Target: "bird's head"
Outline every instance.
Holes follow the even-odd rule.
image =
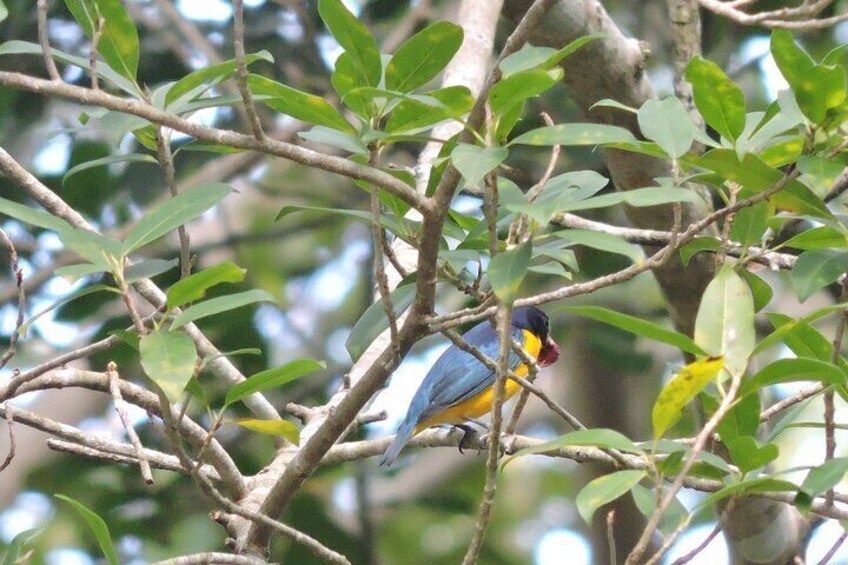
[[[512,324],[516,327],[530,331],[540,339],[542,343],[541,349],[537,358],[537,363],[543,367],[553,364],[559,358],[560,352],[558,345],[554,342],[550,336],[550,325],[548,316],[541,310],[532,306],[526,307],[516,308],[513,313],[513,319]]]

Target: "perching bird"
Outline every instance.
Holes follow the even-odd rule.
[[[415,394],[405,417],[399,427],[395,438],[386,451],[380,463],[381,467],[394,464],[400,452],[412,436],[431,426],[442,423],[461,425],[465,422],[491,412],[496,374],[471,354],[452,344],[439,358],[426,376]],[[512,339],[523,346],[524,350],[543,367],[554,363],[559,357],[559,348],[549,335],[549,318],[543,311],[533,306],[514,309],[511,329]],[[496,330],[489,321],[483,321],[462,336],[467,343],[477,348],[492,360],[497,358],[499,345]],[[528,368],[514,351],[510,353],[509,366],[518,376],[526,375]],[[521,387],[517,382],[508,379],[505,384],[506,400],[514,395]]]

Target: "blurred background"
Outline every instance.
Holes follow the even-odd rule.
[[[368,195],[344,178],[252,153],[209,153],[186,145],[175,154],[178,182],[183,189],[205,181],[230,182],[239,192],[189,227],[197,269],[229,259],[248,271],[243,287],[270,291],[277,301],[202,320],[198,325],[221,351],[257,347],[263,354],[233,358],[246,375],[302,357],[327,360],[327,369],[268,395],[281,411],[287,402],[322,405],[351,364],[344,343],[352,326],[373,299],[369,226],[339,217],[299,212],[274,223],[277,210],[291,203],[366,210]],[[211,508],[188,478],[157,471],[154,487],[144,487],[137,470],[50,452],[42,434],[16,426],[17,456],[0,478],[0,552],[19,532],[40,527],[33,562],[82,565],[102,561],[94,540],[78,516],[51,496],[60,492],[83,502],[107,521],[124,563],[144,563],[182,554],[223,548],[224,531],[207,518]],[[378,470],[374,460],[321,468],[294,500],[283,519],[359,563],[459,563],[470,539],[482,490],[484,457],[451,449],[409,450],[392,471]],[[116,163],[64,176],[76,165],[107,156],[144,151],[127,131],[127,117],[86,109],[63,101],[0,88],[0,145],[99,228],[117,231],[167,192],[159,168],[151,163]],[[650,437],[650,409],[668,365],[683,361],[678,352],[602,325],[564,315],[551,303],[553,336],[564,352],[557,364],[542,371],[540,385],[588,426],[616,428],[635,440]],[[513,462],[503,474],[481,562],[511,564],[605,563],[608,558],[604,512],[598,512],[591,528],[581,521],[572,502],[579,489],[602,470],[564,460],[530,457]],[[141,37],[140,81],[152,89],[207,65],[232,58],[232,5],[222,0],[126,0]],[[276,63],[258,62],[252,70],[338,103],[328,79],[339,47],[323,29],[314,3],[295,0],[245,0],[246,52],[270,51]],[[24,370],[130,324],[121,303],[110,294],[96,293],[58,307],[39,319],[0,378],[8,379],[14,366]],[[703,13],[703,51],[744,88],[749,110],[764,110],[783,84],[768,52],[768,34]],[[75,261],[54,234],[0,218],[17,247],[26,278],[28,315],[40,312],[92,280],[70,282],[53,274],[55,268]],[[349,0],[345,3],[368,24],[384,53],[392,53],[405,38],[433,20],[454,20],[458,1]],[[625,33],[650,45],[649,75],[660,96],[673,92],[666,3],[659,0],[610,0],[602,3]],[[124,432],[107,396],[84,391],[62,390],[20,398],[18,404],[91,432],[123,439]],[[390,416],[359,433],[370,438],[391,434],[421,378],[446,345],[435,337],[419,343],[372,405]],[[651,275],[580,299],[668,323],[663,300]],[[257,472],[274,453],[270,438],[224,426],[219,435],[244,473]],[[53,47],[87,58],[88,43],[62,2],[52,2],[48,24]],[[531,102],[519,130],[535,127],[543,110],[557,122],[581,120],[564,87],[559,86]],[[5,0],[10,14],[0,25],[0,41],[37,41],[35,4],[29,0]],[[540,176],[549,155],[527,148],[511,151],[509,176],[526,189]],[[571,431],[537,401],[531,400],[519,431],[543,439]],[[0,348],[15,328],[15,292],[5,254],[0,259]],[[629,495],[616,503],[615,536],[628,547],[642,530],[643,519]],[[120,345],[86,361],[98,371],[113,359],[126,379],[144,381],[135,351]],[[818,446],[804,445],[804,431],[792,430],[782,435],[781,469],[820,455]],[[600,151],[564,150],[556,171],[593,169],[608,177]],[[817,57],[848,39],[848,24],[803,36],[803,45]],[[625,260],[582,250],[576,280],[621,268]],[[199,111],[193,120],[247,132],[243,113],[227,107]],[[713,515],[701,515],[669,555],[669,562],[697,545],[713,529]],[[303,125],[260,107],[266,131],[277,138],[295,140]],[[45,77],[40,56],[0,55],[0,68]],[[815,563],[841,532],[836,524],[817,529],[807,560]],[[274,558],[287,563],[313,563],[314,557],[280,539],[274,545]],[[386,160],[402,166],[414,165],[420,145],[396,145]],[[146,255],[170,260],[179,256],[176,238],[148,247]],[[144,442],[162,441],[142,411],[131,411]],[[719,563],[726,561],[721,535],[694,562]],[[204,373],[200,381],[213,406],[219,405],[225,386]],[[441,312],[465,306],[462,295],[445,290],[438,305]],[[541,290],[562,284],[551,277],[532,275],[524,290]],[[779,301],[790,300],[780,273],[765,273]],[[23,201],[21,191],[0,177],[0,196]],[[621,210],[609,209],[593,217],[626,226]],[[80,70],[62,66],[65,81],[88,84]],[[462,195],[455,206],[479,211],[479,199]],[[0,458],[9,450],[5,421],[0,424]],[[156,278],[163,288],[177,280],[177,268]],[[502,19],[497,43],[505,39],[513,25]],[[684,492],[682,502],[691,508],[699,495]],[[676,431],[692,433],[691,423],[684,418]],[[846,550],[832,562],[848,562]],[[191,413],[208,423],[199,407]]]

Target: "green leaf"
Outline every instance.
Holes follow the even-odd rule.
[[[124,275],[128,283],[133,283],[139,280],[147,278],[151,278],[168,271],[180,264],[178,259],[167,260],[161,259],[144,259],[125,268]]]
[[[489,263],[487,271],[488,280],[496,296],[503,302],[511,303],[517,295],[521,284],[527,271],[532,254],[532,246],[530,242],[526,242],[494,256]]]
[[[787,247],[805,250],[832,248],[843,248],[848,247],[848,239],[844,233],[828,226],[818,226],[803,231],[787,240],[784,244]]]
[[[225,407],[239,401],[252,394],[279,387],[321,369],[326,368],[326,363],[310,359],[299,359],[282,366],[257,373],[232,387],[227,393],[225,401]]]
[[[354,56],[350,53],[344,51],[335,61],[333,73],[331,77],[331,83],[345,106],[349,108],[359,116],[368,120],[374,115],[375,105],[359,96],[350,95],[352,90],[370,85],[364,83],[360,75],[360,69],[357,68]]]
[[[737,275],[729,264],[725,264],[708,286],[702,298],[695,324],[694,341],[708,353],[715,356],[722,355],[725,359],[725,366],[732,375],[742,374],[754,349],[756,339],[754,325],[754,302],[747,284]]]
[[[79,514],[84,520],[96,539],[100,548],[110,565],[119,565],[119,561],[106,522],[99,516],[81,503],[65,495],[56,494],[55,497],[71,505]]]
[[[732,224],[730,236],[733,241],[737,242],[744,247],[754,245],[760,242],[767,227],[767,220],[771,218],[774,214],[774,208],[770,203],[764,201],[738,210]]]
[[[235,283],[242,282],[247,271],[228,261],[214,266],[203,270],[178,281],[167,290],[167,306],[169,310],[200,299],[204,297],[208,289],[222,283]]]
[[[645,452],[623,434],[611,429],[597,428],[570,432],[552,440],[530,447],[522,449],[503,460],[502,468],[516,458],[528,455],[542,453],[570,446],[592,446],[604,449],[614,449],[620,451],[640,454]]]
[[[110,270],[107,261],[108,256],[115,257],[120,256],[120,243],[113,238],[106,236],[81,228],[76,228],[64,220],[54,216],[40,209],[28,206],[2,198],[0,198],[0,213],[37,227],[54,231],[58,234],[65,245],[85,259],[99,266],[104,270]]]
[[[287,420],[279,419],[268,420],[256,419],[238,419],[232,423],[249,430],[269,435],[279,436],[284,438],[295,445],[299,445],[300,440],[299,429],[295,424]]]
[[[355,132],[354,128],[350,125],[338,111],[323,98],[300,91],[280,83],[259,75],[251,74],[248,78],[248,85],[252,93],[268,96],[263,102],[275,110],[300,120],[346,132]]]
[[[393,109],[386,124],[385,129],[386,133],[403,132],[426,127],[448,119],[457,119],[468,112],[473,107],[474,99],[467,87],[461,86],[451,86],[423,93],[419,96],[404,99]]]
[[[3,1],[0,0],[0,22],[4,21],[8,16],[8,9]]]
[[[353,77],[356,86],[379,86],[382,73],[382,62],[376,42],[367,27],[352,14],[340,0],[318,0],[318,11],[321,18],[332,35],[343,49],[354,72]]]
[[[769,304],[773,296],[773,291],[770,285],[758,276],[748,270],[743,270],[740,274],[747,284],[754,300],[754,308],[755,312],[760,312],[763,308]]]
[[[548,47],[543,47],[535,46],[529,43],[525,43],[518,51],[508,56],[500,63],[500,67],[503,77],[506,78],[516,73],[537,68],[543,64],[552,56],[556,53],[555,49]]]
[[[844,477],[848,469],[848,457],[836,457],[810,470],[801,485],[799,495],[804,494],[811,500],[816,496],[836,486]],[[800,503],[797,499],[795,503]]]
[[[626,256],[635,263],[638,263],[644,259],[644,252],[641,247],[630,243],[620,237],[609,234],[587,230],[570,229],[553,233],[553,235],[571,245],[582,245],[603,251]]]
[[[801,254],[796,261],[792,269],[790,278],[801,302],[803,302],[817,291],[834,282],[848,271],[848,252],[828,250],[811,250]]]
[[[677,202],[683,202],[700,203],[701,201],[695,192],[676,187],[668,187],[652,186],[605,194],[563,205],[560,211],[575,211],[607,207],[624,203],[636,207],[648,207]]]
[[[766,492],[775,492],[798,491],[798,486],[788,481],[781,480],[765,476],[767,477],[756,477],[731,484],[701,500],[693,510],[693,513],[697,513],[723,499],[738,494],[750,494]]]
[[[454,56],[462,43],[464,34],[461,27],[450,22],[442,21],[431,24],[405,41],[391,58],[385,70],[385,80],[386,88],[403,92],[409,92],[426,84],[445,68]]]
[[[139,348],[141,356],[141,364],[149,378],[160,387],[167,397],[173,403],[179,401],[186,386],[194,373],[198,356],[192,339],[187,335],[181,332],[170,332],[158,330],[145,335],[140,339]]]
[[[370,212],[366,212],[355,210],[340,209],[309,206],[287,205],[280,209],[274,221],[278,221],[291,213],[301,211],[316,212],[341,215],[370,223],[372,219]],[[395,218],[384,214],[380,218],[380,223],[382,227],[388,230],[392,233],[401,237],[406,236],[405,229]]]
[[[535,97],[551,88],[562,79],[563,71],[559,67],[549,70],[531,70],[519,72],[496,83],[490,91],[488,96],[488,100],[492,110],[496,117],[501,117],[513,108],[528,99]]]
[[[97,76],[113,84],[128,94],[135,96],[139,94],[138,89],[133,82],[123,77],[107,64],[101,62],[96,66]],[[31,55],[42,55],[42,50],[40,44],[17,40],[11,40],[0,45],[0,56],[24,54]],[[56,61],[75,66],[90,71],[88,58],[74,56],[55,49],[50,49]]]
[[[846,99],[846,73],[842,67],[817,65],[809,55],[795,43],[791,33],[786,30],[775,29],[771,35],[771,50],[778,67],[791,87],[798,105],[805,116],[818,125],[825,125],[828,109],[838,106]]]
[[[298,132],[298,136],[305,140],[330,146],[345,151],[357,154],[368,155],[368,149],[362,141],[357,137],[349,133],[319,125],[306,132]]]
[[[841,311],[848,307],[848,303],[844,303],[823,307],[810,314],[796,321],[781,321],[782,325],[773,332],[764,338],[756,347],[755,354],[777,343],[782,339],[790,332],[801,326],[808,325],[817,320],[828,315]],[[770,313],[769,316],[772,317],[776,315]]]
[[[102,16],[102,25],[97,46],[97,51],[109,65],[121,75],[135,83],[139,59],[139,43],[138,34],[134,24],[127,11],[120,0],[65,0],[66,5],[87,36],[92,40],[94,36],[98,21]]]
[[[120,292],[116,289],[103,284],[95,284],[80,288],[57,301],[28,318],[24,324],[20,328],[19,332],[21,336],[25,337],[30,326],[41,317],[46,314],[63,305],[83,297],[97,292],[106,291],[116,293]]]
[[[700,252],[707,251],[715,252],[721,249],[721,241],[713,237],[697,237],[680,248],[681,259],[684,265],[687,266],[694,255]]]
[[[128,232],[123,243],[123,255],[128,254],[161,237],[201,215],[219,202],[233,190],[230,186],[222,183],[206,183],[191,188],[165,201],[144,215]]]
[[[728,149],[713,149],[702,156],[696,161],[699,166],[718,173],[728,180],[741,184],[745,188],[753,192],[760,192],[773,186],[785,176],[781,171],[769,166],[758,157],[750,153],[745,155],[741,162],[737,156],[736,151]],[[787,183],[784,189],[771,197],[769,201],[781,209],[825,219],[833,220],[834,216],[827,208],[823,201],[796,179]]]
[[[724,359],[720,357],[706,357],[697,360],[683,367],[663,388],[654,404],[652,411],[652,422],[654,438],[660,438],[680,418],[683,408],[693,399],[711,382],[717,378],[724,365]]]
[[[468,185],[477,185],[485,175],[501,164],[507,158],[509,150],[505,147],[482,147],[461,143],[456,146],[451,153],[452,163],[461,174]]]
[[[384,300],[380,298],[371,304],[353,326],[345,343],[352,360],[356,362],[375,339],[389,327],[389,321],[385,313]],[[398,287],[389,294],[397,316],[401,315],[411,304],[415,294],[416,284],[407,284]]]
[[[116,336],[123,342],[138,352],[140,349],[140,338],[136,332],[120,329],[111,332],[111,334]]]
[[[575,502],[579,513],[586,523],[591,525],[593,515],[597,509],[606,504],[615,500],[630,490],[645,477],[645,471],[639,470],[626,470],[607,474],[595,479],[586,485],[577,496]]]
[[[717,426],[717,430],[720,435],[723,442],[726,442],[742,436],[756,436],[759,428],[760,422],[761,405],[759,395],[752,394],[744,397],[738,400],[722,419]],[[718,406],[718,402],[714,400],[715,408],[709,412],[714,413]]]
[[[36,536],[43,532],[43,529],[35,528],[23,531],[17,534],[6,547],[5,553],[0,564],[5,565],[18,565],[24,563],[21,561],[22,551]]]
[[[206,317],[224,312],[258,302],[274,302],[273,296],[264,290],[255,289],[247,291],[213,298],[199,303],[189,307],[182,311],[173,321],[170,328],[173,331],[187,324]]]
[[[122,162],[143,162],[147,163],[158,164],[158,162],[152,155],[134,153],[125,155],[112,155],[102,158],[81,163],[69,169],[63,177],[62,182],[66,182],[72,176],[80,172],[97,167]]]
[[[679,499],[675,496],[663,515],[657,528],[663,533],[667,535],[677,530],[687,517],[688,512],[685,506],[681,503]],[[631,494],[638,509],[646,518],[650,517],[656,508],[657,494],[647,488],[637,484],[631,490]]]
[[[538,47],[527,43],[517,52],[504,59],[500,66],[504,78],[519,72],[536,68],[548,69],[556,65],[562,60],[585,45],[597,39],[605,38],[607,34],[591,34],[577,38],[559,50],[547,47]]]
[[[686,70],[686,80],[692,84],[694,100],[696,106],[706,122],[710,126],[726,139],[733,142],[742,134],[745,124],[745,99],[742,91],[724,72],[718,64],[700,57],[696,57],[690,60]]]
[[[815,381],[830,384],[845,384],[846,376],[844,372],[832,364],[828,362],[812,358],[785,358],[774,361],[743,382],[739,392],[740,396],[753,393],[764,387],[779,383],[805,381]]]
[[[686,154],[691,146],[695,136],[695,127],[684,106],[677,98],[671,97],[662,100],[650,99],[646,101],[637,113],[638,123],[643,134],[646,138],[655,142],[673,159],[677,159]]]
[[[54,274],[65,278],[71,281],[75,281],[85,276],[97,273],[101,273],[107,270],[106,264],[96,264],[84,263],[55,268]]]
[[[729,440],[725,441],[729,451],[733,463],[744,473],[746,473],[763,467],[774,460],[779,456],[779,449],[776,444],[770,443],[760,447],[756,439],[751,436],[740,436]]]
[[[630,131],[621,127],[601,124],[585,123],[570,123],[541,127],[527,132],[512,140],[511,144],[542,146],[562,145],[569,146],[600,145],[614,143],[637,143],[636,139]]]
[[[187,75],[175,83],[168,89],[165,99],[166,108],[177,100],[193,91],[197,91],[189,99],[195,98],[203,92],[229,79],[235,74],[237,67],[237,62],[233,59],[199,69]],[[244,60],[246,66],[261,60],[273,63],[273,57],[268,51],[264,50],[254,54],[246,54]]]
[[[601,307],[593,306],[571,306],[561,308],[562,311],[574,314],[612,325],[618,328],[646,338],[668,344],[697,356],[705,356],[706,352],[702,349],[690,338],[684,334],[663,327],[652,322]]]

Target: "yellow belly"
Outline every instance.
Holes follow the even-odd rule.
[[[414,431],[415,434],[431,426],[442,423],[459,424],[470,418],[477,418],[492,411],[494,392],[494,386],[491,386],[466,400],[456,405],[450,407],[417,425]],[[541,341],[531,332],[524,330],[524,349],[532,357],[537,357],[541,348]],[[521,389],[521,385],[510,379],[505,382],[505,400],[509,399]],[[528,373],[527,365],[523,364],[513,371],[519,376],[523,376]]]

